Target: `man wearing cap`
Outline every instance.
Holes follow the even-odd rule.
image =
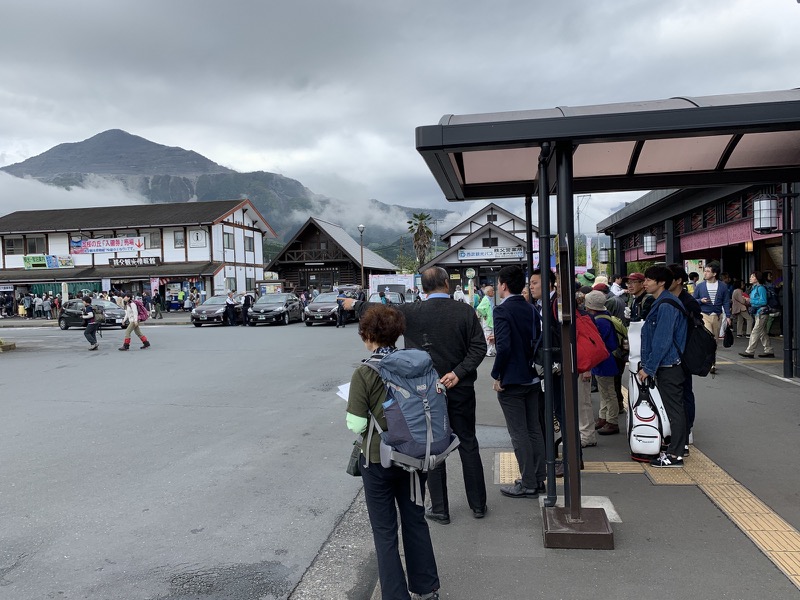
[[[610,316],[605,306],[606,294],[599,290],[594,290],[585,296],[585,309],[592,317],[610,355],[598,365],[591,370],[596,379],[601,397],[599,415],[596,427],[598,435],[611,435],[620,433],[618,421],[619,409],[618,400],[614,386],[614,379],[619,373],[619,367],[612,353],[617,349],[617,340],[615,330],[611,318],[597,318],[598,315]]]
[[[628,286],[629,297],[627,305],[626,318],[626,322],[632,322],[645,320],[654,302],[654,298],[646,292],[644,285],[645,275],[639,272],[635,272],[628,275]]]

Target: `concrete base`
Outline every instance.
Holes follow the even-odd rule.
[[[542,507],[544,547],[549,548],[572,549],[614,549],[614,538],[610,523],[605,512],[602,508],[582,508],[580,512],[580,520],[573,520],[570,515],[570,508],[556,507]]]
[[[0,352],[10,351],[16,349],[16,345],[13,343],[0,341]]]

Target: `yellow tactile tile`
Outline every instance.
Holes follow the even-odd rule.
[[[800,552],[800,534],[796,531],[752,531],[748,534],[758,546],[762,548],[765,552]]]
[[[758,514],[728,513],[728,516],[743,529],[749,531],[792,531],[793,529],[790,525],[774,513],[766,514]]]
[[[780,568],[786,573],[793,577],[791,578],[800,577],[800,552],[773,552],[772,555],[773,559]]]
[[[659,485],[695,485],[696,483],[692,477],[682,469],[678,468],[661,468],[645,465],[645,472],[654,484]]]
[[[625,474],[632,473],[644,473],[644,464],[636,461],[630,461],[628,462],[604,462],[606,468],[609,473]]]
[[[730,513],[763,514],[771,512],[769,508],[755,497],[749,494],[744,496],[738,497],[717,498],[713,501],[725,511]]]

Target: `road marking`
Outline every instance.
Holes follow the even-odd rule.
[[[632,462],[599,462],[585,461],[584,473],[629,474],[645,474],[654,485],[696,485],[756,546],[770,560],[780,569],[793,584],[800,589],[800,533],[745,487],[734,479],[723,469],[695,447],[691,445],[691,453],[685,457],[684,467],[675,469],[654,468],[645,463]],[[495,454],[495,484],[510,484],[520,477],[517,461],[513,452],[500,452]]]

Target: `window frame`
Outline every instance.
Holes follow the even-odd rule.
[[[244,236],[244,250],[250,252],[255,252],[255,238],[251,236]]]
[[[30,255],[47,254],[47,240],[46,236],[42,235],[35,235],[33,236],[27,236],[24,238],[25,240],[23,245],[25,250],[25,254]],[[30,246],[31,242],[38,242],[41,241],[42,246],[41,250],[32,251]],[[35,245],[38,247],[38,244]]]
[[[184,249],[186,246],[186,235],[184,230],[176,230],[173,234],[173,247],[176,249]],[[180,243],[178,240],[178,236],[180,236]]]
[[[4,251],[6,255],[24,255],[26,247],[24,238],[21,236],[12,236],[4,239]],[[18,242],[16,243],[12,243],[10,248],[9,246],[9,242]]]
[[[233,232],[223,232],[223,249],[228,250],[235,250],[235,236]]]

